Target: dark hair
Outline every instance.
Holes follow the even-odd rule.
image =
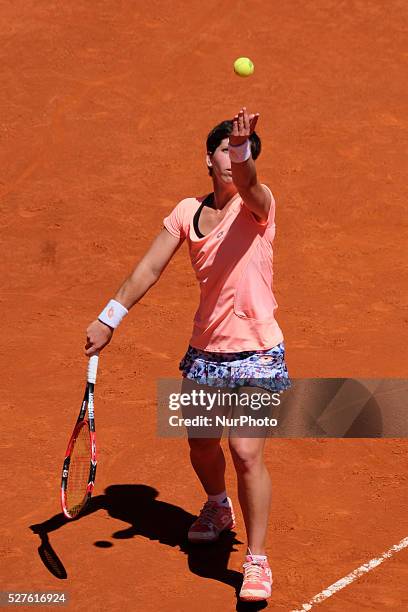
[[[208,135],[206,143],[207,153],[212,155],[221,143],[223,139],[227,138],[231,134],[233,125],[232,120],[224,120],[212,129]],[[253,160],[256,160],[261,151],[261,141],[255,130],[250,136],[251,152]],[[209,174],[212,177],[212,168],[208,168]]]

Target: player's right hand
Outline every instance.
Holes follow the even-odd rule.
[[[89,357],[101,351],[110,341],[112,337],[113,333],[113,329],[108,326],[97,319],[91,323],[88,327],[86,331],[87,337],[87,342],[85,346],[85,355]]]

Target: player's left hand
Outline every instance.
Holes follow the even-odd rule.
[[[229,142],[233,145],[238,145],[243,143],[252,134],[254,130],[259,117],[259,113],[251,114],[248,113],[246,107],[243,107],[238,114],[234,116],[233,121],[233,127],[232,132],[229,136]]]

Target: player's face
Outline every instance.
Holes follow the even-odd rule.
[[[228,138],[224,138],[220,144],[211,156],[207,156],[207,162],[213,170],[213,178],[224,183],[232,183],[231,163],[228,151]]]

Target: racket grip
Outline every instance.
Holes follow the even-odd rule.
[[[99,356],[97,353],[89,358],[88,367],[87,379],[89,383],[94,383],[95,385],[96,379]]]

